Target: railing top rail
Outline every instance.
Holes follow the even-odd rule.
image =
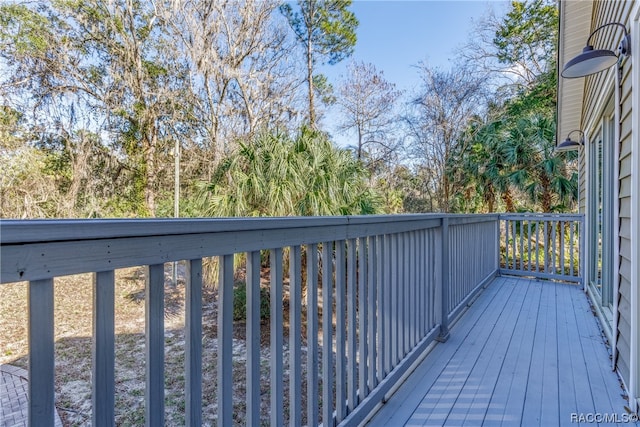
[[[499,215],[501,220],[508,219],[512,220],[525,219],[552,220],[584,220],[584,214],[555,213],[505,213]]]
[[[438,220],[445,216],[449,217],[451,223],[462,222],[480,222],[496,220],[498,215],[416,214],[404,214],[400,215],[384,215],[312,217],[232,218],[148,219],[69,219],[47,220],[0,220],[0,245],[105,239],[200,234],[207,233],[266,230],[358,225],[379,225],[391,223],[408,223],[433,220]]]

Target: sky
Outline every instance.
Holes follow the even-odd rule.
[[[455,56],[455,49],[469,40],[473,26],[473,22],[492,10],[499,15],[504,13],[508,4],[507,0],[459,0],[440,1],[428,0],[354,0],[351,9],[359,20],[355,51],[350,59],[372,63],[379,69],[384,71],[386,77],[402,89],[408,89],[412,83],[418,81],[415,65],[422,60],[428,60],[429,64],[445,69],[449,67],[449,60]],[[348,59],[334,66],[325,66],[323,72],[332,77],[344,74]]]
[[[409,92],[419,84],[420,80],[415,66],[421,61],[427,61],[429,65],[445,70],[450,69],[450,61],[454,58],[456,48],[465,44],[472,36],[475,21],[492,11],[498,16],[504,15],[509,5],[508,0],[438,0],[354,0],[351,8],[359,21],[355,51],[351,57],[334,66],[324,65],[320,71],[328,76],[329,80],[335,87],[340,78],[346,74],[346,66],[352,60],[374,64],[377,69],[383,71],[386,79],[396,84],[397,88]],[[327,124],[334,121],[334,112],[329,111],[325,120]],[[345,142],[340,136],[333,134],[340,146]]]

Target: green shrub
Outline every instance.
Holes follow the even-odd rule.
[[[234,290],[233,317],[234,321],[246,321],[247,315],[247,295],[245,282],[235,283]],[[260,319],[263,321],[268,320],[270,316],[270,294],[268,289],[261,287],[260,290]]]

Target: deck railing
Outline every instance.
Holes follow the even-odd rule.
[[[554,280],[559,280],[582,283],[584,274],[584,261],[582,257],[584,250],[584,216],[579,214],[500,214],[501,244],[501,274],[522,275]]]
[[[185,424],[193,426],[202,424],[202,341],[203,257],[216,257],[218,314],[217,319],[217,419],[220,426],[232,425],[234,409],[233,395],[233,301],[237,260],[243,258],[246,273],[240,286],[246,286],[246,403],[242,407],[247,425],[261,425],[260,356],[260,299],[261,273],[269,270],[270,314],[270,409],[267,421],[274,425],[337,425],[353,425],[364,420],[434,340],[447,340],[449,323],[460,314],[471,298],[500,271],[500,240],[520,248],[506,253],[505,272],[522,271],[523,238],[521,230],[546,224],[544,230],[563,230],[573,237],[575,229],[564,226],[580,219],[552,220],[502,216],[504,230],[516,230],[501,240],[499,215],[424,215],[266,219],[120,220],[2,221],[0,283],[29,281],[29,425],[46,426],[54,423],[54,277],[93,272],[92,421],[94,425],[114,425],[114,290],[116,269],[138,266],[146,266],[145,307],[146,425],[164,425],[164,263],[186,261],[185,334]],[[288,387],[288,406],[284,404],[285,379]],[[283,309],[288,309],[288,324],[283,323]],[[289,340],[284,343],[285,327]]]

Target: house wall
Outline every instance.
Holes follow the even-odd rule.
[[[618,215],[614,245],[617,249],[614,254],[617,272],[617,288],[618,300],[617,315],[614,319],[616,333],[613,340],[617,351],[616,367],[627,387],[631,384],[632,369],[631,364],[632,346],[637,345],[632,337],[636,329],[632,327],[632,269],[634,265],[632,253],[633,237],[631,230],[632,196],[632,139],[633,105],[632,86],[632,59],[627,57],[623,63],[623,70],[621,78],[621,89],[617,97],[621,106],[619,117],[620,122],[619,137],[620,143],[617,152],[617,165],[613,165],[618,171],[617,189],[618,195],[617,203]],[[613,66],[608,71],[585,77],[585,94],[583,106],[582,123],[586,133],[590,133],[599,121],[602,113],[601,105],[610,94],[607,90],[611,87],[611,81],[616,79],[617,67]],[[637,9],[637,1],[594,1],[591,26],[592,30],[603,24],[611,22],[621,22],[631,29],[632,25],[632,12]],[[598,32],[592,41],[596,48],[606,46],[617,47],[620,41],[622,32],[618,26],[610,26]],[[587,173],[582,173],[580,184],[580,211],[585,213],[587,201]],[[580,157],[581,170],[585,171],[586,160],[585,150],[581,150]],[[637,50],[632,55],[640,54]]]

